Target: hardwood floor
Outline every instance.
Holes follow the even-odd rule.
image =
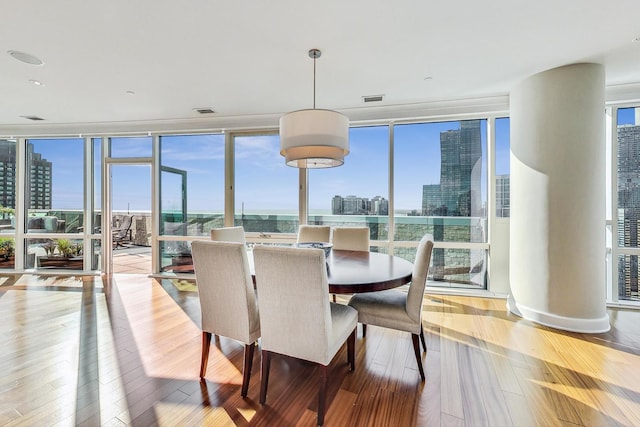
[[[240,398],[244,346],[222,337],[212,343],[205,383],[198,380],[201,339],[197,293],[180,291],[168,280],[158,280],[139,275],[117,275],[112,279],[89,276],[54,277],[0,274],[0,425],[13,426],[122,426],[308,426],[316,423],[317,381],[313,365],[281,357],[272,358],[267,406],[259,406],[260,352],[256,351],[248,397]],[[566,333],[535,325],[505,312],[505,300],[455,296],[425,295],[424,320],[428,351],[423,357],[427,381],[421,384],[409,335],[370,326],[365,340],[358,331],[355,372],[349,372],[344,347],[331,365],[326,426],[640,426],[640,311],[611,309],[612,332],[590,335]]]

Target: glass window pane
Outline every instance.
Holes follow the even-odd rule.
[[[298,197],[299,169],[287,166],[284,159],[280,154],[279,135],[238,135],[234,137],[235,149],[235,225],[242,225],[247,232],[292,233],[297,232],[298,224]]]
[[[26,159],[27,168],[25,196],[27,205],[27,213],[26,226],[28,233],[63,233],[68,232],[75,233],[82,226],[84,203],[84,139],[51,139],[27,140]]]
[[[309,170],[309,209],[308,224],[321,224],[333,226],[367,226],[371,229],[370,240],[388,240],[388,174],[389,130],[387,126],[371,127],[351,128],[349,136],[350,142],[350,154],[345,157],[345,162],[341,167]]]
[[[26,268],[32,268],[45,270],[54,269],[83,270],[84,255],[82,239],[59,239],[37,238],[31,238],[26,240]],[[94,253],[94,258],[98,257]]]
[[[487,196],[486,120],[470,120],[466,121],[396,125],[394,133],[394,201],[395,241],[418,241],[424,234],[432,234],[435,242],[465,242],[482,243],[487,241],[487,218],[486,214]],[[486,267],[484,250],[433,248],[431,276],[437,281],[457,284],[463,287],[468,285],[485,287],[484,274]],[[405,248],[398,247],[395,252],[401,257]]]
[[[161,157],[161,233],[167,235],[184,235],[188,236],[209,235],[210,229],[223,226],[224,204],[224,166],[225,144],[224,135],[175,135],[160,137]]]
[[[640,241],[640,108],[624,108],[618,110],[617,121],[618,146],[617,163],[617,226],[618,247],[627,247],[638,248]],[[634,255],[619,255],[618,289],[619,299],[638,299],[638,257]]]
[[[181,240],[175,241],[160,241],[159,243],[161,262],[161,272],[186,273],[193,273],[194,269],[191,252],[191,241]]]
[[[618,110],[617,124],[618,142],[617,174],[618,178],[618,244],[622,247],[638,247],[639,241],[638,237],[640,217],[640,124],[636,121],[640,115],[640,108],[625,108]]]
[[[17,173],[16,162],[16,142],[13,140],[0,139],[0,233],[15,233],[15,222],[16,184]]]
[[[102,224],[101,188],[102,184],[101,182],[102,174],[102,161],[101,138],[92,138],[93,162],[93,197],[94,199],[92,221],[92,233],[100,233]]]
[[[143,137],[116,137],[110,138],[110,156],[119,158],[152,157],[152,137],[148,136]]]
[[[15,268],[15,239],[12,237],[0,237],[0,269],[11,269]]]
[[[618,260],[618,297],[622,300],[629,300],[640,301],[640,296],[638,292],[638,279],[640,271],[637,255],[619,255]]]
[[[499,118],[495,120],[496,126],[495,140],[496,190],[496,217],[510,217],[510,118]]]
[[[472,120],[468,121],[399,125],[395,127],[394,151],[395,241],[418,241],[425,233],[433,233],[435,241],[486,242],[486,207],[487,203],[486,180],[486,120]]]

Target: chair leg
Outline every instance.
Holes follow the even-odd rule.
[[[317,425],[322,426],[324,422],[325,408],[326,403],[327,381],[327,373],[328,367],[324,365],[319,365],[320,377],[319,391],[318,402]]]
[[[351,371],[355,371],[355,348],[356,336],[356,332],[357,326],[352,332],[347,340],[348,361],[350,365],[350,369]]]
[[[412,338],[413,346],[416,359],[417,362],[420,375],[423,382],[425,381],[425,376],[422,363],[421,356],[419,338],[420,337],[416,334],[411,334]]]
[[[268,384],[269,371],[270,367],[271,356],[271,352],[265,350],[261,350],[261,381],[260,400],[260,404],[264,405],[266,401],[266,397]]]
[[[333,302],[336,303],[337,302],[336,298],[336,294],[333,294]]]
[[[362,333],[363,338],[367,337],[366,336],[366,333],[367,325],[363,323],[362,326],[363,335]]]
[[[203,331],[202,334],[202,350],[201,359],[200,378],[204,378],[206,371],[208,360],[210,345],[212,333]]]
[[[246,397],[248,390],[250,378],[252,367],[253,358],[255,346],[255,342],[245,345],[244,354],[243,377],[241,392],[241,397]]]
[[[420,336],[421,342],[425,353],[426,351],[427,353],[426,342],[425,344],[424,331],[422,325],[421,326]]]

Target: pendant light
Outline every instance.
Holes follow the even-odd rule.
[[[313,89],[313,109],[307,109],[290,112],[280,118],[280,153],[284,156],[287,165],[300,168],[327,168],[343,165],[345,156],[349,153],[349,144],[348,140],[349,128],[349,119],[344,115],[334,111],[322,109],[316,109],[316,61],[322,53],[317,49],[310,49],[309,56],[314,60]]]

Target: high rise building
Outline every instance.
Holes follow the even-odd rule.
[[[482,215],[481,178],[482,156],[481,133],[481,120],[469,120],[461,121],[459,130],[451,130],[440,133],[441,166],[440,171],[440,185],[423,185],[423,197],[422,206],[427,215],[436,213],[441,216],[478,216]]]
[[[388,208],[389,210],[388,200],[381,196],[376,196],[372,199],[359,197],[352,195],[344,197],[337,195],[332,198],[332,214],[337,215],[388,215]]]
[[[624,247],[638,247],[640,240],[640,125],[618,125],[618,245]],[[637,255],[623,255],[619,257],[618,270],[619,297],[623,299],[639,299],[638,279],[640,271]]]
[[[26,154],[29,167],[28,176],[28,187],[25,195],[30,209],[52,209],[52,163],[42,158],[42,154],[33,152],[33,144],[28,143]],[[15,208],[16,202],[15,198],[16,192],[16,175],[17,171],[16,158],[16,141],[0,140],[0,204],[4,207]]]
[[[342,215],[343,213],[343,200],[342,196],[338,195],[337,195],[333,197],[332,202],[332,214],[335,215]]]
[[[423,185],[422,206],[422,215],[426,216],[445,215],[447,214],[442,212],[443,203],[442,202],[440,184],[427,184]]]
[[[371,214],[376,215],[388,215],[389,206],[388,204],[388,200],[381,196],[376,196],[371,199]]]
[[[496,175],[496,217],[510,217],[510,175]]]
[[[16,144],[14,141],[0,140],[0,206],[15,209],[16,183],[17,178],[16,173]]]
[[[42,154],[33,152],[33,145],[29,143],[27,146],[27,163],[30,168],[30,176],[27,197],[30,209],[51,209],[52,205],[52,163],[42,158]]]

